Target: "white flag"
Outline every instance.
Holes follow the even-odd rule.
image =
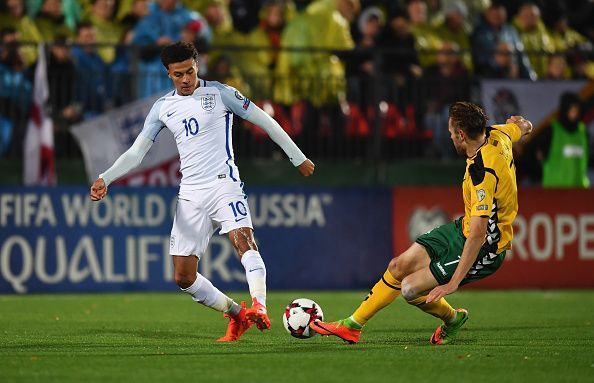
[[[84,159],[89,182],[93,182],[99,174],[109,168],[118,157],[130,147],[142,129],[146,116],[157,98],[156,96],[141,100],[138,100],[107,112],[73,126],[70,130],[77,140],[81,149]],[[179,156],[174,137],[168,129],[163,129],[157,137],[155,143],[142,162],[133,172],[117,180],[117,184],[140,185],[178,186],[180,181],[179,166]]]
[[[53,121],[47,114],[46,105],[49,98],[49,88],[47,78],[47,70],[44,45],[39,43],[38,50],[38,60],[36,66],[34,80],[32,104],[24,144],[24,156],[23,179],[25,185],[42,185],[47,186],[56,184],[56,178],[54,164],[54,154]]]

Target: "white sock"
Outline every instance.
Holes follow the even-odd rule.
[[[263,305],[266,306],[266,268],[263,260],[258,251],[252,250],[248,250],[242,255],[241,262],[245,269],[246,273],[246,277],[250,291],[250,295]]]
[[[227,312],[231,310],[237,305],[232,299],[228,297],[219,290],[207,279],[197,272],[196,277],[197,277],[193,284],[187,288],[181,290],[191,295],[193,300],[197,302],[221,312]]]

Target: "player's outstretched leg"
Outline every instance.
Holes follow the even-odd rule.
[[[331,335],[336,336],[349,343],[357,343],[360,337],[363,326],[379,311],[395,300],[400,294],[400,281],[396,279],[388,269],[381,278],[374,286],[361,304],[350,317],[334,322],[328,322],[316,321],[310,324],[310,328],[319,334],[329,336]]]
[[[266,268],[263,260],[260,254],[257,250],[248,250],[241,256],[241,262],[245,268],[246,276],[252,300],[252,307],[246,310],[246,317],[257,326],[258,329],[262,331],[270,328],[270,320],[267,314],[266,303]]]
[[[191,295],[192,299],[197,302],[221,312],[223,312],[225,316],[229,318],[229,322],[226,334],[217,340],[226,342],[238,340],[245,331],[250,327],[251,323],[247,320],[246,313],[245,302],[240,306],[230,298],[217,289],[210,281],[200,274],[196,272],[196,279],[190,284],[188,280],[181,277],[176,274],[176,279],[181,290]],[[181,286],[191,284],[185,288]]]
[[[437,328],[433,334],[430,339],[430,343],[434,345],[444,345],[450,343],[457,336],[459,331],[462,327],[468,320],[468,314],[467,310],[463,309],[456,309],[456,314],[454,318],[447,323],[444,323]]]

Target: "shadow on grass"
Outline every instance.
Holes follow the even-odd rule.
[[[539,330],[545,330],[568,329],[573,328],[577,329],[588,328],[584,325],[566,324],[531,324],[529,325],[524,325],[502,326],[482,326],[466,328],[465,327],[464,331],[474,332],[493,331],[516,331]]]
[[[107,328],[105,329],[94,329],[86,331],[86,334],[100,336],[108,336],[112,335],[119,336],[124,336],[134,338],[157,339],[169,340],[172,339],[201,339],[207,340],[211,337],[205,334],[201,335],[199,332],[190,330],[185,331],[169,330],[160,330],[128,329],[113,329]]]
[[[212,329],[202,332],[191,329],[186,331],[172,330],[159,330],[96,328],[74,333],[64,334],[65,338],[26,339],[20,339],[19,343],[5,344],[0,348],[0,357],[19,357],[45,355],[49,356],[72,355],[79,357],[91,356],[152,357],[173,356],[282,354],[286,353],[301,354],[323,353],[329,351],[338,351],[342,352],[372,350],[384,350],[388,347],[432,347],[428,341],[433,328],[422,329],[417,327],[410,329],[400,327],[391,329],[383,326],[379,329],[371,328],[363,334],[360,342],[355,345],[350,345],[334,337],[323,338],[317,337],[310,340],[300,340],[267,336],[245,336],[239,342],[227,343],[218,343]],[[456,342],[446,347],[469,346],[494,347],[540,347],[544,344],[555,342],[559,347],[589,345],[586,339],[564,339],[560,343],[564,331],[549,331],[581,327],[572,325],[557,325],[541,324],[534,325],[494,326],[465,328]],[[527,345],[526,340],[535,330],[540,332],[539,338]],[[499,334],[511,332],[522,334],[502,338]],[[109,349],[118,350],[112,353]]]
[[[26,351],[10,354],[0,355],[0,359],[5,358],[18,358],[41,357],[45,358],[69,356],[79,358],[115,357],[120,358],[154,357],[158,358],[167,357],[208,356],[226,355],[239,356],[249,356],[256,357],[269,354],[284,355],[288,357],[292,354],[306,353],[311,354],[324,353],[341,349],[348,350],[356,350],[356,346],[351,347],[333,344],[312,343],[308,346],[300,346],[282,345],[272,346],[268,344],[264,345],[251,342],[235,343],[219,343],[214,340],[206,344],[202,343],[193,351],[187,351],[192,347],[184,344],[180,351],[169,351],[176,346],[168,343],[163,349],[152,352],[147,352],[147,348],[157,349],[157,345],[133,345],[119,346],[111,344],[84,343],[86,344],[58,343],[39,345],[28,345],[8,347],[2,349],[16,349]],[[118,351],[109,352],[109,349]],[[263,347],[252,347],[254,346],[265,346]]]

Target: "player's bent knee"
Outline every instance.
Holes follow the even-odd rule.
[[[418,293],[416,288],[413,285],[408,279],[409,278],[404,278],[401,283],[401,293],[403,298],[408,301],[412,300],[418,297]]]
[[[176,272],[174,276],[176,283],[180,288],[185,289],[189,287],[193,284],[196,279],[196,274],[177,273]]]
[[[388,266],[388,269],[394,278],[401,281],[407,276],[405,261],[403,261],[401,257],[396,257],[391,260]]]

